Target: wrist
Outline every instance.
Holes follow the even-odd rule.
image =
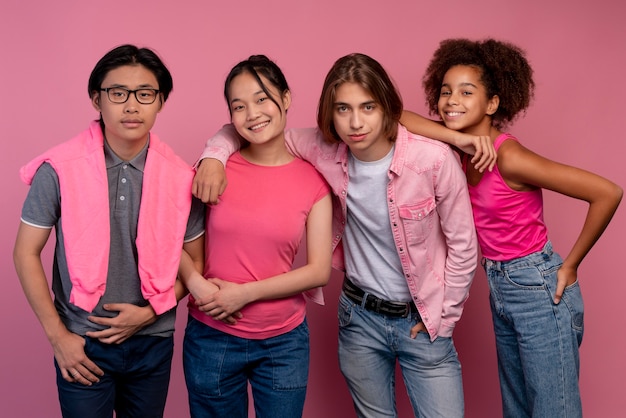
[[[452,145],[458,148],[460,148],[466,144],[467,142],[467,134],[457,131],[453,131],[453,135],[452,139],[451,144]]]

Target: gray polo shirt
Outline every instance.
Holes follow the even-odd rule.
[[[21,218],[23,222],[37,227],[48,228],[56,227],[56,242],[52,276],[52,288],[55,298],[55,306],[67,328],[73,332],[84,336],[86,332],[107,328],[88,321],[87,317],[91,315],[112,317],[117,313],[106,311],[101,307],[106,303],[129,303],[141,306],[149,304],[141,294],[140,280],[137,266],[138,260],[136,244],[138,219],[141,200],[143,173],[148,151],[148,144],[132,161],[124,161],[115,155],[106,142],[104,149],[109,189],[110,221],[110,251],[106,290],[93,312],[89,313],[68,302],[72,287],[67,266],[63,233],[59,183],[57,174],[49,164],[45,163],[37,171],[24,204]],[[185,242],[193,241],[204,233],[205,205],[194,197],[185,235]],[[136,335],[169,336],[173,334],[176,308],[159,316],[156,322],[139,331]],[[79,189],[65,192],[80,193]]]

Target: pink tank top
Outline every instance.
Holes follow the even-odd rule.
[[[497,261],[505,261],[525,256],[541,250],[547,241],[547,230],[543,217],[543,209],[542,190],[538,188],[530,191],[516,191],[510,188],[504,180],[496,164],[492,172],[486,171],[476,186],[468,185],[472,206],[477,235],[483,257]],[[508,139],[519,141],[509,134],[503,133],[495,139],[494,146],[497,151],[502,143]]]

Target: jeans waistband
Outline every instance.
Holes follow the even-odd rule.
[[[485,268],[489,268],[501,271],[510,268],[518,268],[524,266],[530,266],[539,264],[549,260],[553,253],[553,249],[551,241],[547,241],[542,250],[531,254],[514,259],[505,261],[498,261],[485,258],[482,259],[481,263]]]
[[[347,298],[367,310],[392,317],[400,317],[405,318],[412,312],[419,314],[414,302],[396,302],[383,300],[368,293],[358,287],[347,278],[344,278],[342,289]]]

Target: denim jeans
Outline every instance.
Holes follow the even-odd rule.
[[[159,418],[163,416],[169,384],[173,349],[173,337],[135,336],[120,344],[107,344],[86,337],[85,354],[104,371],[104,376],[100,377],[100,381],[89,386],[74,382],[68,382],[63,379],[56,360],[57,384],[63,418],[112,418],[114,409],[117,418]]]
[[[184,339],[183,356],[183,364],[192,418],[208,417],[248,418],[248,380],[251,386],[256,418],[296,418],[302,416],[307,385],[309,365],[309,330],[306,320],[292,331],[272,338],[256,340],[237,337],[214,329],[189,316]]]
[[[410,339],[410,330],[416,323],[418,314],[412,314],[405,318],[390,317],[367,310],[348,299],[342,291],[339,301],[338,315],[339,325],[339,357],[340,367],[350,390],[358,417],[376,418],[381,417],[397,417],[395,398],[395,375],[396,363],[399,362],[406,388],[416,417],[436,417],[447,418],[462,417],[464,413],[464,405],[461,368],[452,338],[440,337],[431,342],[428,333],[420,332],[415,339]]]
[[[562,258],[552,250],[552,246],[549,241],[542,251],[507,262],[483,261],[489,283],[491,308],[497,347],[498,363],[504,417],[564,417],[571,418],[583,416],[578,384],[579,368],[579,348],[583,335],[583,303],[578,281],[567,287],[559,304],[555,305],[553,301],[556,288],[557,272],[562,264]]]

